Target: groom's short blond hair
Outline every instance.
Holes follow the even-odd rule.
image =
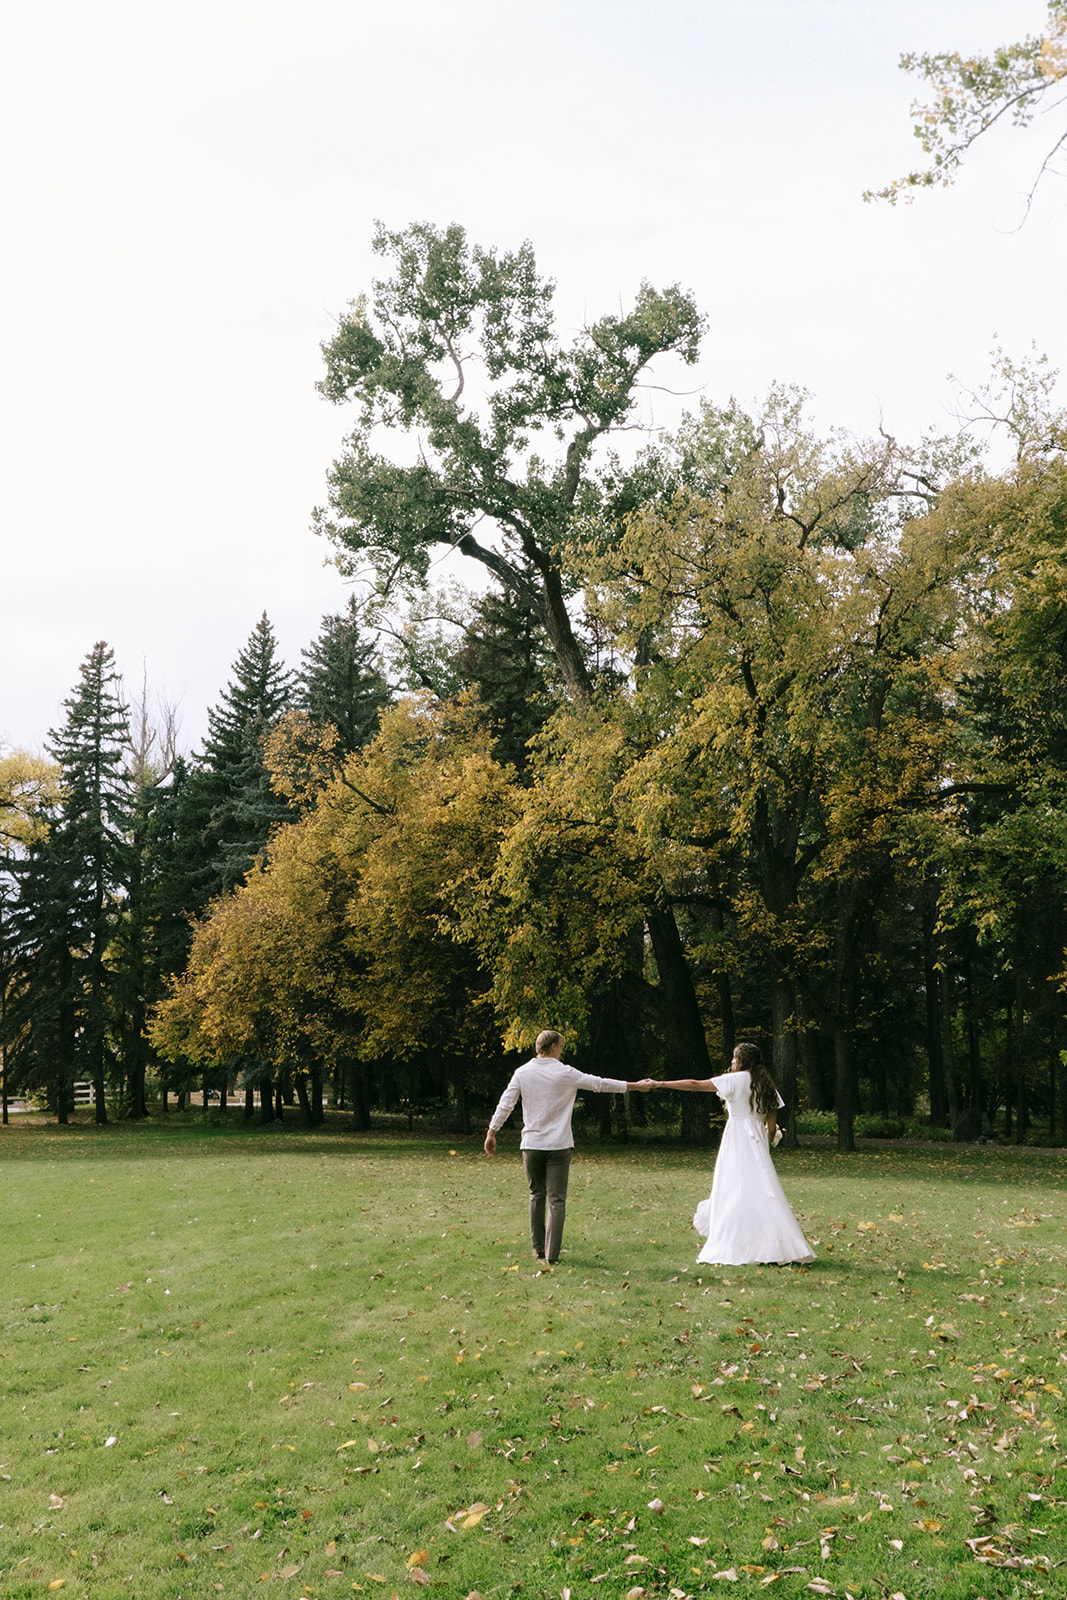
[[[556,1046],[562,1043],[563,1037],[559,1032],[549,1029],[545,1029],[536,1037],[535,1048],[538,1055],[543,1055]]]

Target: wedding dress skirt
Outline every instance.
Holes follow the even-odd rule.
[[[695,1229],[707,1239],[697,1258],[698,1262],[724,1265],[808,1263],[816,1258],[798,1224],[777,1175],[769,1149],[765,1118],[752,1112],[749,1101],[752,1080],[747,1070],[725,1074],[713,1080],[729,1113],[715,1164],[710,1197],[699,1205],[693,1219]]]

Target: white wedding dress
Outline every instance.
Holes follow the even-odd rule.
[[[770,1155],[765,1117],[753,1112],[750,1106],[751,1076],[747,1071],[730,1072],[712,1080],[726,1106],[728,1114],[715,1165],[710,1197],[699,1205],[693,1219],[695,1229],[707,1239],[697,1258],[698,1262],[725,1265],[807,1263],[816,1260],[786,1198]]]

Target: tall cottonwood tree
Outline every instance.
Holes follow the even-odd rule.
[[[568,610],[569,577],[562,562],[565,543],[574,521],[589,514],[601,500],[594,472],[597,445],[633,420],[640,379],[654,358],[672,353],[691,365],[697,358],[702,321],[691,298],[676,285],[661,292],[644,283],[629,315],[602,317],[566,348],[554,330],[552,282],[539,276],[530,243],[506,254],[469,244],[462,228],[415,224],[402,233],[377,228],[373,249],[393,262],[393,276],[374,282],[372,297],[356,300],[323,350],[327,370],[319,390],[331,403],[358,406],[358,420],[329,476],[329,505],[316,513],[316,525],[339,549],[349,567],[370,560],[384,588],[402,580],[424,582],[434,549],[452,547],[481,564],[543,627],[570,693],[584,697],[590,690],[589,670]],[[418,459],[407,466],[376,452],[374,442],[381,428],[395,438],[418,435]]]
[[[1000,125],[1027,127],[1037,116],[1059,111],[1065,102],[1061,87],[1067,77],[1067,0],[1049,0],[1046,24],[1041,33],[999,47],[986,55],[963,56],[959,52],[907,53],[900,58],[900,68],[925,80],[933,96],[927,103],[914,102],[911,109],[916,121],[913,131],[930,163],[912,171],[877,191],[866,191],[864,199],[911,200],[916,189],[950,186],[976,142]],[[1054,134],[1032,183],[1026,203],[1028,209],[1038,185],[1046,173],[1053,172],[1067,145],[1062,116],[1054,120]]]
[[[374,282],[372,297],[356,300],[324,350],[327,372],[319,387],[327,400],[358,406],[358,420],[329,476],[329,505],[316,513],[316,526],[339,548],[348,571],[369,560],[384,592],[399,583],[425,583],[433,550],[449,547],[480,563],[543,630],[568,694],[579,702],[592,696],[596,681],[568,606],[576,587],[566,554],[579,525],[601,515],[618,488],[619,466],[599,461],[597,452],[616,431],[633,425],[642,380],[654,359],[672,354],[688,365],[697,360],[703,321],[690,295],[674,284],[662,292],[644,282],[629,314],[600,317],[566,347],[556,333],[552,309],[553,283],[539,276],[530,243],[506,254],[469,244],[462,228],[417,224],[402,232],[376,231],[374,251],[392,261],[393,276]],[[661,974],[676,1001],[669,1006],[678,1072],[704,1077],[709,1065],[690,975],[668,900],[648,909]],[[393,438],[418,435],[418,458],[408,465],[378,453],[374,445],[382,430]],[[696,1142],[707,1138],[706,1106],[686,1105],[687,1133]]]

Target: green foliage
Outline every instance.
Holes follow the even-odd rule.
[[[61,798],[61,772],[57,763],[18,749],[4,750],[0,747],[0,846],[4,851],[28,845],[48,832],[48,818]]]
[[[265,845],[273,828],[290,814],[287,806],[272,790],[264,758],[264,743],[272,727],[293,702],[294,678],[279,659],[275,634],[264,612],[234,664],[234,680],[221,694],[219,705],[208,712],[208,735],[182,794],[180,829],[188,856],[185,910],[197,912],[215,895],[236,885]]]
[[[1001,47],[987,56],[962,57],[958,52],[903,54],[900,67],[925,79],[934,97],[929,103],[913,102],[912,113],[918,120],[913,131],[930,163],[925,168],[914,170],[876,191],[866,191],[864,199],[911,200],[915,189],[951,185],[973,144],[1002,120],[1020,128],[1063,103],[1052,100],[1057,85],[1067,76],[1067,3],[1063,0],[1049,0],[1045,32]],[[1067,135],[1057,135],[1030,190],[1030,200],[1042,176],[1049,170]]]
[[[297,705],[317,724],[331,724],[337,731],[337,750],[343,757],[370,741],[377,728],[379,714],[389,700],[389,691],[377,660],[374,641],[364,637],[360,608],[355,595],[351,595],[345,612],[324,617],[319,637],[301,654],[304,664],[298,678]]]
[[[83,662],[76,691],[65,700],[66,716],[60,728],[50,733],[50,752],[60,773],[60,794],[44,827],[35,827],[28,851],[13,862],[17,893],[12,912],[13,954],[10,1005],[4,1007],[3,1042],[13,1041],[14,1069],[7,1082],[45,1094],[62,1121],[67,1115],[73,1079],[80,1075],[95,1082],[98,1119],[105,1120],[104,1095],[116,985],[107,954],[119,921],[120,898],[128,888],[132,864],[128,841],[133,788],[127,767],[128,725],[112,651],[99,641]]]
[[[372,303],[360,297],[323,351],[328,369],[319,389],[333,404],[355,403],[359,419],[329,477],[329,506],[316,512],[316,525],[343,553],[338,561],[347,572],[369,559],[384,593],[401,580],[425,584],[434,546],[456,548],[485,567],[544,628],[571,693],[588,693],[588,673],[565,603],[568,578],[560,563],[569,526],[602,502],[593,471],[593,452],[600,439],[627,423],[637,403],[637,380],[655,356],[673,353],[689,364],[696,360],[702,323],[691,298],[676,285],[660,293],[644,283],[628,316],[603,316],[567,347],[560,343],[552,322],[552,284],[538,275],[531,245],[503,254],[468,243],[463,228],[417,224],[400,233],[378,228],[373,248],[392,263],[392,277],[374,282]],[[419,433],[418,460],[401,465],[374,449],[382,427],[394,438]],[[493,531],[489,540],[476,531],[483,522]]]
[[[493,761],[483,719],[474,707],[436,705],[427,699],[402,701],[384,713],[377,737],[309,790],[301,819],[274,834],[269,862],[261,862],[234,894],[218,898],[195,931],[188,967],[157,1014],[152,1038],[170,1061],[219,1062],[241,1054],[280,1070],[297,1063],[302,1071],[355,1058],[371,1063],[406,1063],[424,1067],[437,1091],[452,1086],[464,1122],[467,1091],[496,1051],[493,1014],[487,999],[490,981],[453,918],[453,897],[457,886],[487,875],[511,815],[511,775]],[[283,769],[275,783],[293,794],[290,751],[275,741],[270,752]]]
[[[494,749],[497,759],[523,773],[527,772],[530,742],[545,724],[558,697],[558,688],[541,632],[530,615],[507,594],[498,595],[490,593],[480,597],[471,607],[463,642],[454,657],[464,685],[473,691],[486,711],[495,735]]]

